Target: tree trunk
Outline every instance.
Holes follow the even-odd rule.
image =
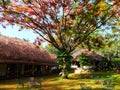
[[[63,67],[61,73],[62,78],[66,78],[66,67]]]

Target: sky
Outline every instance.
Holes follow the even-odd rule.
[[[31,30],[25,30],[19,31],[18,32],[19,28],[18,26],[8,26],[5,28],[3,28],[0,24],[0,34],[3,35],[7,36],[12,37],[23,39],[29,40],[29,42],[33,43],[36,37],[38,37],[38,34],[36,34]],[[46,43],[44,43],[43,42],[42,47],[45,47],[46,45]]]

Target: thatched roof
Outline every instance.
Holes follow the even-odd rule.
[[[79,49],[81,50],[76,50],[78,51],[73,52],[72,57],[73,55],[74,59],[78,58],[79,55],[84,54],[88,56],[94,55],[93,54],[93,52],[88,50],[89,49]]]
[[[79,55],[84,54],[87,56],[90,56],[92,60],[99,61],[100,61],[104,58],[103,57],[102,55],[97,53],[94,51],[90,51],[87,49],[81,49],[79,50],[74,52],[72,55],[74,58],[75,59],[77,59]]]
[[[12,38],[4,36],[0,36],[0,63],[27,63],[42,64],[57,64],[56,61],[56,57],[52,54],[49,53],[43,49],[31,43],[25,42],[25,41],[14,38]]]

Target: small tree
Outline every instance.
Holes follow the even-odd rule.
[[[70,65],[71,56],[71,52],[80,44],[86,40],[87,40],[89,35],[102,26],[105,25],[108,20],[112,17],[116,15],[117,15],[119,6],[120,5],[119,0],[70,0],[1,0],[0,3],[0,22],[4,22],[5,23],[1,24],[5,29],[5,24],[15,25],[15,24],[20,26],[20,29],[26,28],[27,29],[32,30],[37,33],[41,37],[48,42],[59,51],[58,54],[58,61],[61,66],[65,68],[62,69],[69,69]]]

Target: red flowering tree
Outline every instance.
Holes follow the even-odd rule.
[[[21,29],[25,28],[29,30],[32,30],[37,33],[41,37],[48,42],[59,51],[58,54],[58,62],[61,67],[62,65],[63,70],[62,70],[64,75],[65,69],[69,69],[70,65],[70,60],[72,59],[71,54],[72,51],[80,44],[86,40],[87,40],[88,36],[96,30],[100,29],[101,26],[106,25],[108,20],[110,20],[114,15],[116,18],[120,15],[119,10],[120,3],[119,0],[1,0],[0,3],[0,21],[2,26],[4,27],[7,25],[16,25],[20,26]]]

